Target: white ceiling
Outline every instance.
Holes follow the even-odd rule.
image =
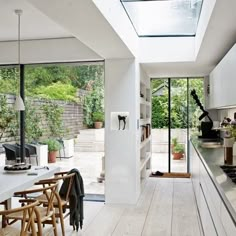
[[[236,0],[216,0],[216,4],[211,17],[205,34],[197,57],[195,62],[171,63],[153,63],[143,64],[143,67],[146,71],[151,77],[162,77],[175,76],[179,77],[184,76],[197,76],[208,75],[214,68],[229,50],[236,42],[236,13],[235,15],[236,7]]]
[[[0,41],[16,40],[17,36],[17,17],[13,11],[18,8],[23,9],[23,14],[21,18],[22,39],[36,39],[70,37],[75,37],[104,58],[110,54],[121,56],[124,55],[132,57],[132,55],[106,19],[102,19],[102,15],[98,10],[96,13],[94,2],[101,2],[98,0],[49,0],[0,0]],[[142,63],[142,66],[149,76],[153,77],[186,76],[201,76],[208,75],[211,71],[233,45],[236,41],[236,16],[235,12],[236,8],[236,0],[216,0],[216,4],[201,45],[196,61],[192,62],[148,63]],[[81,7],[86,6],[86,10]]]
[[[24,10],[21,16],[21,39],[41,39],[69,37],[72,35],[45,15],[26,1],[24,0],[0,0],[0,41],[9,41],[17,39],[18,31],[18,17],[13,10],[18,9]]]

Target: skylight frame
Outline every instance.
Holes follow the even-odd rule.
[[[172,33],[166,34],[140,34],[138,31],[137,27],[136,27],[133,19],[131,19],[131,17],[127,9],[126,8],[125,3],[132,2],[162,2],[175,1],[173,0],[120,0],[121,3],[131,23],[132,24],[135,31],[138,37],[195,37],[197,32],[199,20],[201,16],[202,7],[204,2],[204,0],[198,0],[202,2],[201,3],[200,7],[198,10],[199,12],[196,20],[197,21],[192,23],[194,27],[194,24],[196,24],[194,29],[194,33],[188,33],[170,34]]]

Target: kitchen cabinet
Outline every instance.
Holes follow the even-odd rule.
[[[192,143],[190,141],[190,161],[191,165],[190,166],[191,170],[193,187],[195,195],[204,234],[211,236],[213,235],[228,236],[236,235],[236,228],[233,221],[230,216],[228,210],[226,209],[225,204],[210,175],[205,163],[199,155]]]
[[[221,206],[221,219],[225,230],[227,235],[230,236],[236,235],[236,228],[233,222],[232,221],[230,216],[225,206],[224,205],[223,203]]]
[[[215,229],[214,224],[211,217],[210,212],[208,208],[208,206],[206,202],[204,194],[201,188],[200,187],[199,198],[199,210],[201,218],[202,226],[204,231],[204,235],[207,236],[217,236],[217,233]]]
[[[200,186],[199,174],[199,170],[200,158],[199,160],[198,155],[192,144],[190,142],[190,154],[191,160],[190,165],[191,173],[191,177],[194,190],[194,191],[195,196],[196,200],[198,206],[200,201],[199,202]]]
[[[236,95],[235,91],[236,81],[234,77],[235,77],[236,71],[236,43],[229,51],[225,56],[214,69],[210,74],[209,79],[210,93],[208,97],[208,109],[217,108],[228,106],[236,106]]]

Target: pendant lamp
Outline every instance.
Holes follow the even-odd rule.
[[[20,52],[21,54],[20,48],[21,50],[20,45],[20,19],[22,12],[22,10],[18,9],[17,10],[16,8],[15,13],[18,17],[18,41],[17,39],[18,45],[18,60],[19,72],[19,76],[20,74]],[[23,100],[19,93],[16,97],[15,103],[14,106],[15,110],[20,111],[24,111],[25,109],[24,101]]]

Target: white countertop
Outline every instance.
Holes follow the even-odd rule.
[[[1,202],[10,198],[13,196],[14,192],[24,190],[34,185],[34,183],[40,180],[41,179],[48,178],[54,175],[54,173],[60,171],[60,167],[54,166],[50,166],[49,169],[50,170],[44,169],[35,170],[35,168],[39,168],[39,166],[32,166],[30,170],[24,173],[9,173],[5,171],[4,170],[4,166],[0,166],[0,202]],[[31,172],[37,173],[37,175],[29,175],[27,174]]]

